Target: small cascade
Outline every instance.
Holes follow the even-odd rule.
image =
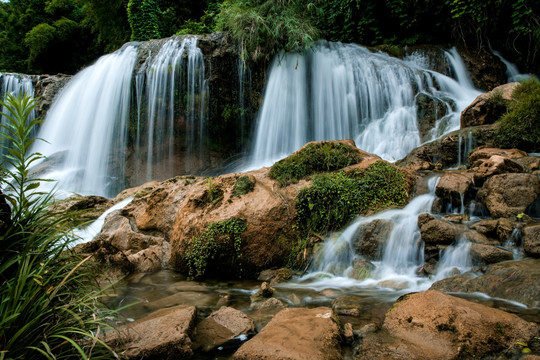
[[[48,112],[39,135],[48,142],[38,142],[33,150],[48,156],[59,153],[63,153],[61,164],[50,171],[47,177],[58,180],[58,189],[76,192],[84,194],[109,195],[123,188],[128,123],[130,108],[132,74],[137,55],[137,44],[127,44],[121,49],[112,54],[101,57],[96,63],[80,72],[72,79],[55,100]]]
[[[459,128],[459,114],[479,93],[473,86],[455,49],[446,54],[457,76],[458,81],[425,67],[428,62],[420,56],[408,57],[406,61],[394,58],[382,53],[374,53],[365,48],[351,44],[320,42],[315,45],[313,50],[304,54],[289,54],[276,58],[272,64],[261,109],[259,113],[252,156],[252,167],[267,165],[295,151],[310,140],[333,140],[353,138],[359,148],[376,154],[387,160],[394,161],[404,157],[409,151],[420,144],[420,137],[417,125],[417,112],[416,95],[422,92],[446,104],[447,112],[437,123],[431,138],[436,138],[447,132]]]
[[[473,266],[470,251],[471,243],[462,237],[456,244],[448,246],[441,254],[434,279],[435,281],[466,272],[470,270]]]
[[[498,57],[501,61],[506,67],[506,71],[507,81],[510,82],[517,82],[530,78],[530,75],[520,73],[516,65],[507,60],[497,51],[493,51],[493,54]]]
[[[251,95],[251,72],[245,61],[239,57],[238,62],[237,68],[238,76],[238,105],[240,110],[240,114],[239,118],[240,122],[238,125],[240,137],[240,148],[244,149],[246,145],[246,140],[248,131],[247,124],[248,121],[246,113],[247,113],[248,102],[247,100],[250,93]]]
[[[523,247],[522,241],[521,234],[520,230],[518,228],[514,228],[509,237],[506,241],[504,245],[504,247],[511,250],[514,256],[514,260],[518,260],[523,258],[525,257]]]
[[[34,86],[31,77],[23,75],[18,74],[4,73],[0,73],[0,99],[3,99],[5,95],[9,93],[16,97],[22,94],[27,94],[33,98],[34,96]],[[0,124],[6,124],[7,120],[3,114],[0,119]],[[30,115],[29,121],[35,119],[36,114],[34,109]],[[2,147],[0,147],[0,156],[4,155],[7,151]],[[0,106],[0,111],[2,114],[7,110]],[[5,140],[0,139],[0,144],[7,145]]]

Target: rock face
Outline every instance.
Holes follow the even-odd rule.
[[[172,308],[159,310],[142,319],[121,327],[105,336],[105,341],[114,347],[119,349],[126,358],[130,359],[162,359],[187,358],[193,355],[190,336],[196,319],[196,308],[193,306],[177,306]]]
[[[38,98],[37,109],[39,115],[45,115],[46,112],[50,107],[55,97],[71,79],[72,75],[58,74],[56,75],[44,75],[40,76],[36,84],[35,89],[35,97]]]
[[[418,126],[421,142],[425,142],[431,138],[430,131],[434,128],[436,121],[440,119],[446,115],[448,111],[446,103],[431,95],[426,93],[421,93],[416,96],[416,103],[418,108],[417,112]]]
[[[379,260],[381,257],[383,246],[392,229],[392,222],[388,220],[377,219],[373,221],[359,226],[355,241],[353,243],[356,253],[362,255],[371,260]]]
[[[511,173],[507,174],[495,175],[488,179],[478,193],[479,200],[483,202],[493,217],[508,217],[515,216],[525,211],[529,205],[533,203],[540,194],[540,181],[537,176],[531,174],[519,173]]]
[[[540,225],[527,226],[529,227],[524,228],[523,233],[523,247],[526,254],[531,257],[540,258]]]
[[[473,177],[470,172],[462,171],[456,171],[454,172],[446,172],[441,178],[436,188],[436,195],[443,200],[443,202],[458,208],[466,204],[473,196]]]
[[[491,265],[483,275],[476,277],[471,277],[467,275],[462,275],[449,278],[438,281],[432,285],[431,289],[449,292],[481,292],[493,297],[497,297],[515,301],[522,303],[530,307],[540,307],[540,259],[527,259],[519,261],[509,261]]]
[[[327,360],[342,359],[340,344],[340,333],[337,321],[331,309],[324,307],[310,309],[300,308],[285,309],[281,311],[253,338],[240,347],[232,358],[250,360],[254,359],[269,360]]]
[[[242,312],[229,307],[223,307],[214,312],[196,326],[193,337],[194,339],[194,348],[200,348],[206,352],[211,350],[225,343],[233,338],[242,334],[247,334],[254,331],[254,325],[253,320],[248,317]]]
[[[513,345],[518,341],[526,342],[538,334],[538,326],[525,321],[514,315],[441,293],[437,291],[428,291],[406,295],[399,299],[387,313],[383,325],[383,331],[387,334],[384,342],[374,334],[365,338],[359,350],[357,359],[446,359],[483,358],[488,355],[506,352],[511,354],[520,352]]]
[[[506,112],[507,107],[503,101],[512,101],[512,94],[514,90],[519,84],[517,81],[499,86],[488,92],[480,95],[461,113],[461,128],[482,125],[491,124],[497,121]]]

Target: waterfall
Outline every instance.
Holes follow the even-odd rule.
[[[58,187],[63,190],[100,195],[107,195],[114,191],[123,187],[123,173],[125,162],[125,153],[130,106],[132,73],[137,56],[137,45],[128,44],[116,52],[102,57],[93,65],[78,73],[66,86],[55,100],[48,112],[39,136],[48,142],[39,142],[34,150],[48,156],[65,151],[62,162],[48,177],[58,180]]]
[[[506,67],[506,71],[507,81],[510,82],[518,82],[529,78],[532,76],[525,74],[521,74],[518,69],[516,65],[507,60],[497,51],[493,51],[493,54],[498,57],[505,66]]]
[[[359,148],[376,154],[387,160],[394,161],[404,157],[412,149],[420,144],[420,137],[417,125],[417,114],[416,95],[422,92],[427,93],[447,105],[448,113],[436,126],[438,130],[433,132],[432,139],[459,128],[459,114],[479,93],[472,85],[457,51],[451,50],[446,55],[457,76],[456,80],[428,69],[425,60],[420,56],[409,57],[404,61],[382,53],[374,53],[365,48],[352,44],[318,42],[313,49],[305,54],[287,54],[276,57],[271,66],[263,103],[258,116],[250,168],[269,164],[295,151],[310,140],[333,140],[353,138]]]
[[[59,94],[48,112],[39,136],[49,142],[38,144],[33,150],[50,157],[56,153],[57,164],[45,176],[59,181],[57,188],[66,192],[110,196],[125,188],[127,184],[133,185],[152,180],[163,180],[183,173],[200,171],[205,156],[207,95],[208,87],[205,75],[204,58],[195,38],[171,39],[165,41],[155,56],[150,52],[136,73],[134,71],[137,61],[140,44],[129,43],[115,53],[103,56],[96,63],[77,74]]]
[[[443,279],[450,276],[469,271],[472,267],[472,260],[470,254],[471,243],[464,238],[462,238],[454,245],[450,245],[444,250],[437,266],[437,270],[434,279],[435,281]]]
[[[31,77],[18,74],[4,73],[0,73],[0,99],[2,99],[9,93],[16,97],[22,94],[26,94],[34,98],[34,86]],[[7,124],[7,119],[3,114],[0,118],[0,123],[3,125]],[[0,157],[7,153],[7,150],[0,146]],[[33,110],[30,115],[29,121],[34,119],[36,115],[35,110]],[[8,141],[0,139],[0,145],[6,146]],[[0,107],[0,111],[2,114],[7,110],[4,107]]]

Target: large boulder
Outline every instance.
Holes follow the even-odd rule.
[[[519,354],[519,348],[514,347],[517,341],[526,342],[538,335],[539,325],[525,321],[512,314],[432,290],[424,292],[406,295],[400,298],[387,313],[382,327],[385,340],[380,340],[381,335],[376,333],[366,337],[358,351],[357,359],[438,359],[442,360],[480,358],[503,353],[510,356]]]
[[[504,218],[498,219],[487,219],[481,220],[471,225],[471,229],[472,229],[485,236],[491,239],[497,240],[501,245],[508,239],[515,228],[513,222],[508,219]]]
[[[233,356],[234,359],[241,359],[250,360],[254,359],[269,360],[327,360],[342,359],[340,343],[340,332],[338,322],[331,308],[321,307],[312,309],[302,308],[283,309],[254,337],[241,346]]]
[[[422,226],[420,230],[422,240],[427,244],[438,244],[449,245],[456,241],[458,232],[455,225],[449,222],[442,220],[438,219],[434,219],[429,221]]]
[[[482,265],[488,264],[492,264],[497,263],[503,261],[511,260],[515,257],[512,252],[504,248],[499,247],[485,244],[472,244],[470,249],[471,257],[474,263]]]
[[[208,352],[240,335],[246,335],[254,331],[254,321],[240,311],[229,307],[222,307],[197,324],[193,335],[194,343],[194,348],[199,348],[203,351]]]
[[[196,308],[193,306],[178,306],[159,310],[141,319],[129,324],[119,327],[116,331],[112,331],[104,337],[105,341],[128,359],[165,359],[188,358],[193,355],[192,344],[190,337],[196,320]]]
[[[506,159],[516,160],[523,157],[527,156],[526,152],[516,149],[504,149],[488,147],[480,147],[468,155],[468,162],[471,166],[473,168],[480,166],[484,161],[489,159],[493,156],[498,156],[502,157]]]
[[[507,173],[520,173],[524,171],[523,167],[516,162],[498,155],[494,155],[486,160],[478,166],[475,170],[474,177],[474,181],[476,186],[480,186],[484,183],[486,179],[494,175],[502,174]]]
[[[437,290],[448,292],[462,292],[466,293],[481,292],[493,297],[497,297],[522,303],[530,307],[540,307],[540,259],[526,259],[519,261],[507,261],[491,265],[483,275],[479,276],[462,275],[441,280],[434,283],[431,288]]]
[[[540,194],[540,180],[536,175],[521,173],[512,173],[508,174],[494,175],[488,179],[478,193],[478,199],[485,204],[492,217],[508,217],[515,216],[525,211],[529,205],[533,204]]]
[[[465,109],[463,111],[461,115],[461,128],[464,128],[472,126],[491,124],[497,121],[506,111],[507,107],[504,101],[512,101],[512,94],[514,90],[519,84],[517,81],[499,86],[488,92],[480,95]]]
[[[449,99],[442,100],[430,94],[422,92],[416,96],[418,127],[420,134],[420,139],[422,143],[432,138],[431,131],[435,126],[436,122],[448,113],[447,103],[445,102]]]
[[[540,225],[531,225],[533,226],[528,226],[524,228],[522,232],[523,246],[525,253],[529,256],[537,258],[540,258]]]
[[[392,229],[392,221],[381,219],[377,219],[368,223],[362,224],[359,226],[353,242],[353,246],[357,254],[362,255],[371,260],[380,260],[383,247]]]
[[[466,171],[451,171],[444,174],[439,181],[436,188],[436,195],[443,200],[445,204],[450,204],[454,207],[460,208],[460,207],[465,205],[473,196],[473,174]]]

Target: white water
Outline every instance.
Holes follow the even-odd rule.
[[[403,61],[381,53],[373,53],[365,48],[351,44],[319,42],[313,50],[304,55],[290,54],[274,60],[270,72],[262,106],[259,113],[250,168],[269,165],[295,151],[310,140],[333,140],[353,138],[359,148],[378,155],[387,160],[394,161],[403,157],[421,143],[417,124],[416,94],[425,92],[447,104],[449,114],[438,122],[432,136],[434,138],[459,128],[459,114],[480,92],[474,89],[457,51],[451,50],[446,55],[456,75],[457,80],[427,69],[425,59],[418,55],[412,56]]]
[[[130,107],[132,74],[137,55],[137,45],[127,44],[119,51],[102,57],[93,65],[78,73],[59,94],[48,112],[39,136],[49,143],[39,142],[33,150],[49,156],[62,151],[67,151],[63,164],[46,176],[58,180],[58,189],[86,194],[109,195],[111,188],[122,186],[127,136],[126,130]]]
[[[524,74],[520,73],[516,65],[505,59],[499,52],[493,50],[493,54],[498,57],[501,61],[506,67],[506,73],[508,82],[517,82],[530,78],[531,76],[527,74]]]
[[[436,273],[433,280],[437,281],[460,273],[464,273],[468,271],[473,267],[470,251],[471,243],[462,237],[456,244],[448,246],[443,252],[438,264]]]
[[[30,77],[25,75],[6,73],[0,73],[0,99],[3,99],[9,93],[16,97],[23,94],[28,94],[32,99],[34,96],[34,86]],[[0,118],[0,124],[7,125],[7,118],[3,115]],[[30,115],[29,122],[35,118],[35,110],[33,110]],[[2,147],[0,147],[0,156],[1,156],[8,152]],[[7,145],[7,141],[0,138],[0,145]],[[7,110],[2,106],[0,106],[0,112],[3,114]]]

